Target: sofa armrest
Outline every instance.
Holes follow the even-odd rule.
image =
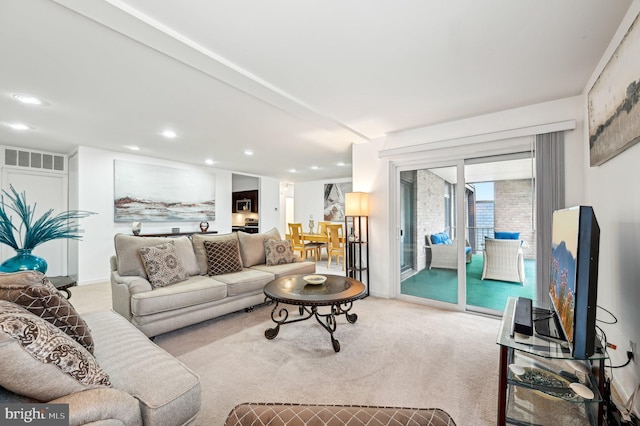
[[[128,393],[114,388],[96,388],[70,394],[49,402],[53,404],[69,404],[69,426],[75,426],[95,423],[133,426],[142,425],[142,418],[140,410],[139,401]]]
[[[111,271],[112,309],[117,312],[128,320],[131,320],[131,299],[132,295],[143,292],[152,291],[152,286],[148,280],[139,276],[122,276],[116,271]]]

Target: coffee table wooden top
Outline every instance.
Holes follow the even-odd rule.
[[[309,284],[302,278],[308,274],[301,274],[281,277],[269,282],[264,288],[264,294],[269,298],[277,302],[285,303],[294,305],[317,306],[326,306],[344,303],[363,298],[366,294],[364,284],[357,280],[348,277],[328,274],[322,274],[328,278],[323,284],[315,285]]]

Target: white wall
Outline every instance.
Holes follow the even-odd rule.
[[[78,249],[78,278],[80,284],[109,281],[109,259],[114,253],[113,237],[117,233],[131,233],[131,224],[115,223],[113,219],[113,184],[114,159],[134,161],[184,169],[197,168],[215,173],[216,219],[210,222],[209,230],[216,230],[220,233],[231,233],[231,171],[196,166],[134,155],[130,155],[85,147],[80,147],[72,159],[77,177],[72,180],[77,182],[77,208],[98,213],[83,220],[82,226],[86,231]],[[171,232],[171,227],[179,227],[182,232],[197,231],[199,222],[163,222],[159,223],[142,223],[142,233],[163,232]],[[278,200],[277,191],[273,197]]]
[[[308,231],[308,223],[312,215],[316,228],[319,221],[324,221],[324,185],[328,183],[338,183],[351,182],[352,178],[343,178],[337,179],[303,182],[299,182],[295,183],[293,191],[294,195],[294,221],[302,224],[305,231]]]
[[[613,365],[619,365],[625,362],[630,339],[640,345],[640,255],[640,199],[635,193],[637,184],[640,180],[640,143],[597,167],[589,167],[588,136],[582,140],[583,156],[583,175],[586,191],[585,204],[593,205],[601,230],[599,261],[599,279],[598,304],[610,311],[617,317],[618,323],[611,325],[599,324],[606,334],[609,341],[617,345],[618,349],[609,351]],[[635,0],[611,43],[594,72],[583,94],[584,135],[588,135],[587,94],[636,16],[640,11],[640,0]],[[640,360],[636,359],[628,367],[616,369],[614,377],[614,385],[626,400],[640,381]],[[610,322],[610,317],[604,311],[598,311],[598,319]],[[635,399],[636,414],[640,411],[640,398]]]

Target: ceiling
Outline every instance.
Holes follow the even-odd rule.
[[[0,4],[0,144],[70,154],[78,145],[131,153],[127,146],[139,146],[137,154],[204,166],[204,159],[214,160],[213,167],[257,175],[271,176],[292,182],[351,176],[351,145],[395,132],[581,94],[632,0],[567,0],[552,2],[485,0],[428,1],[424,0],[274,0],[270,1],[168,0],[2,0]],[[43,98],[48,106],[24,106],[11,97],[18,92]],[[15,131],[4,124],[22,122],[31,127],[29,131]],[[160,134],[165,129],[173,129],[178,136],[168,140]]]

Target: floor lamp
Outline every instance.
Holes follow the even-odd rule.
[[[345,194],[345,232],[348,232],[346,244],[346,257],[345,261],[346,267],[346,275],[351,278],[361,281],[366,287],[367,296],[369,293],[369,227],[368,223],[369,207],[368,193],[362,192],[353,192]]]

